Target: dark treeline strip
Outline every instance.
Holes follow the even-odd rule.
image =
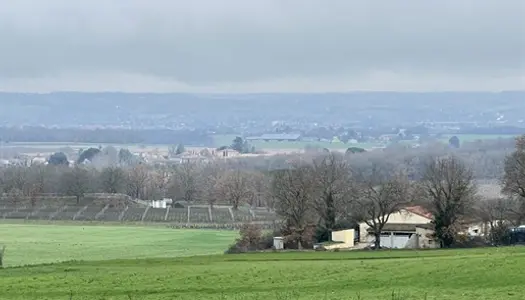
[[[40,127],[24,127],[20,128],[14,127],[0,127],[0,140],[4,142],[31,142],[54,143],[95,143],[128,144],[175,144],[182,143],[187,145],[204,146],[211,146],[213,143],[211,136],[204,131],[196,130],[179,130],[157,129],[145,129],[141,130],[135,129],[93,129],[63,128],[59,129]]]

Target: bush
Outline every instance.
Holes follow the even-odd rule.
[[[464,235],[459,235],[456,239],[456,240],[451,246],[451,248],[470,248],[485,247],[489,246],[489,245],[485,239],[481,237],[471,237]]]
[[[262,239],[262,230],[260,226],[255,224],[245,224],[241,227],[240,232],[240,238],[238,241],[241,247],[244,247],[249,249],[254,248],[258,248],[259,245]]]
[[[301,250],[305,248],[312,249],[315,242],[316,226],[314,225],[310,225],[303,229],[304,230],[299,231],[294,228],[284,228],[281,235],[285,237],[285,249],[296,249]]]
[[[3,268],[3,260],[5,252],[5,248],[7,247],[3,246],[0,250],[0,268]]]
[[[511,236],[510,234],[509,227],[505,224],[496,224],[491,230],[489,236],[490,242],[494,245],[509,245],[511,240]]]
[[[178,202],[174,202],[172,205],[173,208],[184,208],[186,207],[182,204]]]
[[[226,254],[242,253],[250,251],[260,250],[261,246],[261,241],[263,240],[262,227],[256,224],[243,224],[240,229],[240,236],[232,246],[226,250]]]

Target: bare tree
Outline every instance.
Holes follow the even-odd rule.
[[[0,197],[5,192],[6,188],[6,177],[4,169],[1,169],[0,167]]]
[[[166,166],[157,166],[154,171],[150,173],[149,180],[149,187],[146,198],[165,198],[167,194],[167,191],[171,174]]]
[[[106,193],[110,193],[114,194],[122,192],[126,186],[126,175],[122,168],[118,167],[111,166],[103,169],[100,174],[100,183],[102,191]]]
[[[169,193],[172,199],[176,200],[179,199],[191,203],[198,199],[200,195],[200,181],[199,175],[200,171],[197,163],[189,161],[184,161],[174,169],[169,189]]]
[[[202,168],[201,177],[201,181],[202,191],[201,196],[209,205],[213,207],[217,201],[218,196],[217,193],[219,180],[225,171],[224,167],[221,163],[217,162],[211,162]]]
[[[7,195],[9,200],[13,206],[17,207],[23,198],[24,196],[23,191],[17,188],[11,188],[8,193]]]
[[[228,170],[219,177],[215,186],[217,198],[227,200],[232,205],[234,210],[237,210],[240,205],[251,202],[254,197],[254,189],[252,173],[238,169],[234,169],[232,170]]]
[[[81,167],[75,166],[74,168],[66,171],[62,174],[62,179],[61,181],[62,185],[62,189],[65,194],[71,196],[75,196],[77,204],[78,204],[88,190],[90,178],[89,173],[87,170]]]
[[[144,191],[147,186],[149,178],[149,171],[147,167],[143,164],[139,164],[127,169],[128,173],[128,177],[127,184],[128,195],[136,199],[144,198]]]
[[[372,231],[375,239],[374,244],[374,249],[380,249],[381,245],[380,237],[384,227],[388,222],[391,215],[399,210],[411,202],[410,184],[406,176],[402,172],[389,173],[378,166],[374,164],[371,173],[359,176],[355,197],[354,209],[353,213],[356,219],[368,225]]]
[[[28,169],[28,179],[27,177],[28,183],[27,182],[28,190],[28,195],[31,201],[31,205],[34,207],[36,204],[38,196],[45,192],[48,180],[50,179],[51,171],[52,166],[36,165],[38,166],[33,166]]]
[[[268,211],[274,210],[274,203],[272,195],[270,190],[271,178],[265,173],[259,172],[253,173],[253,180],[254,196],[250,205],[254,207],[266,207]]]
[[[440,242],[442,247],[449,247],[454,243],[458,229],[458,221],[468,213],[472,209],[477,189],[474,180],[472,171],[457,158],[453,156],[434,159],[427,163],[420,186],[422,194],[428,202],[428,208],[434,217],[433,224],[434,222],[435,236]]]
[[[302,249],[304,243],[310,238],[306,235],[310,226],[315,223],[315,212],[313,200],[314,194],[314,187],[312,184],[312,170],[311,166],[303,165],[297,165],[288,169],[273,171],[272,192],[273,196],[276,200],[276,211],[284,220],[285,229],[296,242],[299,249]]]
[[[5,171],[4,189],[8,192],[13,189],[17,189],[23,195],[28,195],[30,190],[28,182],[29,182],[28,177],[28,173],[29,175],[28,169],[24,167],[15,166],[13,167],[8,167]]]
[[[512,212],[513,200],[506,198],[498,198],[496,199],[488,199],[479,202],[477,206],[477,213],[484,226],[488,225],[490,230],[488,237],[493,244],[505,244],[506,242],[509,225],[508,220]]]
[[[351,192],[353,183],[351,179],[350,169],[343,156],[336,153],[329,153],[324,155],[314,158],[313,163],[313,183],[316,194],[314,200],[315,209],[319,215],[321,225],[327,232],[329,240],[331,237],[331,232],[334,228],[336,224],[336,220],[345,213],[345,207],[348,203]]]
[[[525,220],[525,135],[516,139],[515,151],[507,156],[504,163],[504,176],[502,180],[502,192],[515,200],[515,202],[512,206],[512,213],[514,217],[514,223],[517,225],[521,225]]]

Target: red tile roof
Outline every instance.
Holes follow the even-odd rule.
[[[426,209],[421,206],[412,206],[408,207],[405,207],[404,209],[409,212],[416,214],[429,219],[432,219],[433,217],[432,213],[428,212]]]

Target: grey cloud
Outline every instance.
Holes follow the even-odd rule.
[[[94,74],[91,80],[96,80],[96,74],[126,74],[149,77],[191,86],[238,85],[274,81],[286,86],[286,77],[292,82],[305,79],[318,83],[333,80],[361,81],[378,72],[387,72],[409,77],[417,84],[417,78],[429,79],[452,77],[482,83],[492,78],[508,78],[514,88],[525,88],[525,2],[521,0],[494,1],[490,0],[454,0],[432,1],[410,0],[389,1],[373,0],[333,0],[329,1],[299,0],[188,0],[78,0],[16,1],[0,0],[0,81],[10,82],[15,79],[53,78],[71,74]],[[362,83],[368,87],[374,84]]]

